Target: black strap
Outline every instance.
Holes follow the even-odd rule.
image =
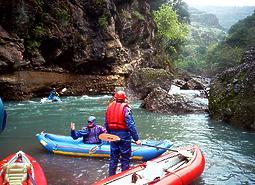
[[[36,183],[34,179],[31,174],[28,173],[28,175],[31,181],[32,181],[32,185],[36,185]]]

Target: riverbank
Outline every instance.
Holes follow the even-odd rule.
[[[27,100],[36,97],[47,96],[53,87],[57,89],[59,92],[64,88],[68,89],[62,95],[68,96],[77,95],[90,94],[88,95],[99,94],[112,94],[116,86],[119,86],[119,82],[124,82],[124,77],[119,75],[83,75],[64,73],[52,72],[30,71],[18,71],[10,74],[0,75],[0,96],[5,100]]]

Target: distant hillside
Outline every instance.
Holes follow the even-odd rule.
[[[226,34],[223,27],[219,24],[218,18],[214,15],[194,8],[190,8],[189,11],[191,19],[191,23],[188,28],[189,28],[189,35],[186,44],[182,49],[181,57],[176,64],[177,64],[177,67],[188,71],[195,74],[204,74],[206,67],[206,62],[205,55],[209,46],[217,43],[223,39]]]
[[[227,30],[229,30],[231,26],[240,20],[250,15],[254,12],[255,8],[254,6],[236,7],[226,7],[208,6],[196,6],[197,9],[216,15],[219,20],[220,25],[222,26]]]
[[[243,62],[241,59],[244,52],[249,49],[252,48],[254,49],[255,43],[255,11],[252,15],[248,16],[244,19],[239,21],[235,24],[229,29],[227,37],[221,42],[214,46],[209,50],[208,49],[207,57],[208,63],[209,63],[213,64],[215,73],[219,73],[231,67],[234,67],[238,65]]]
[[[207,13],[206,11],[202,11],[191,7],[189,9],[191,23],[198,23],[205,26],[217,28],[221,29],[225,29],[220,25],[219,20],[216,15],[215,15],[211,13]]]
[[[217,43],[223,39],[225,35],[224,29],[220,24],[218,18],[213,14],[204,12],[194,8],[190,8],[189,11],[191,19],[191,23],[189,26],[189,30],[188,45],[191,45],[193,49],[197,49],[195,53],[199,54],[204,54],[204,53],[209,45]]]

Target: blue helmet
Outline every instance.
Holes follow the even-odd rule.
[[[92,122],[95,123],[96,117],[91,115],[90,117],[89,115],[88,122]]]

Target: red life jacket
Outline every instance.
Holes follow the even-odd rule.
[[[124,108],[129,106],[128,105],[127,103],[122,103],[114,101],[109,105],[107,109],[106,114],[107,125],[110,130],[128,130],[128,129],[125,122],[124,109]]]

